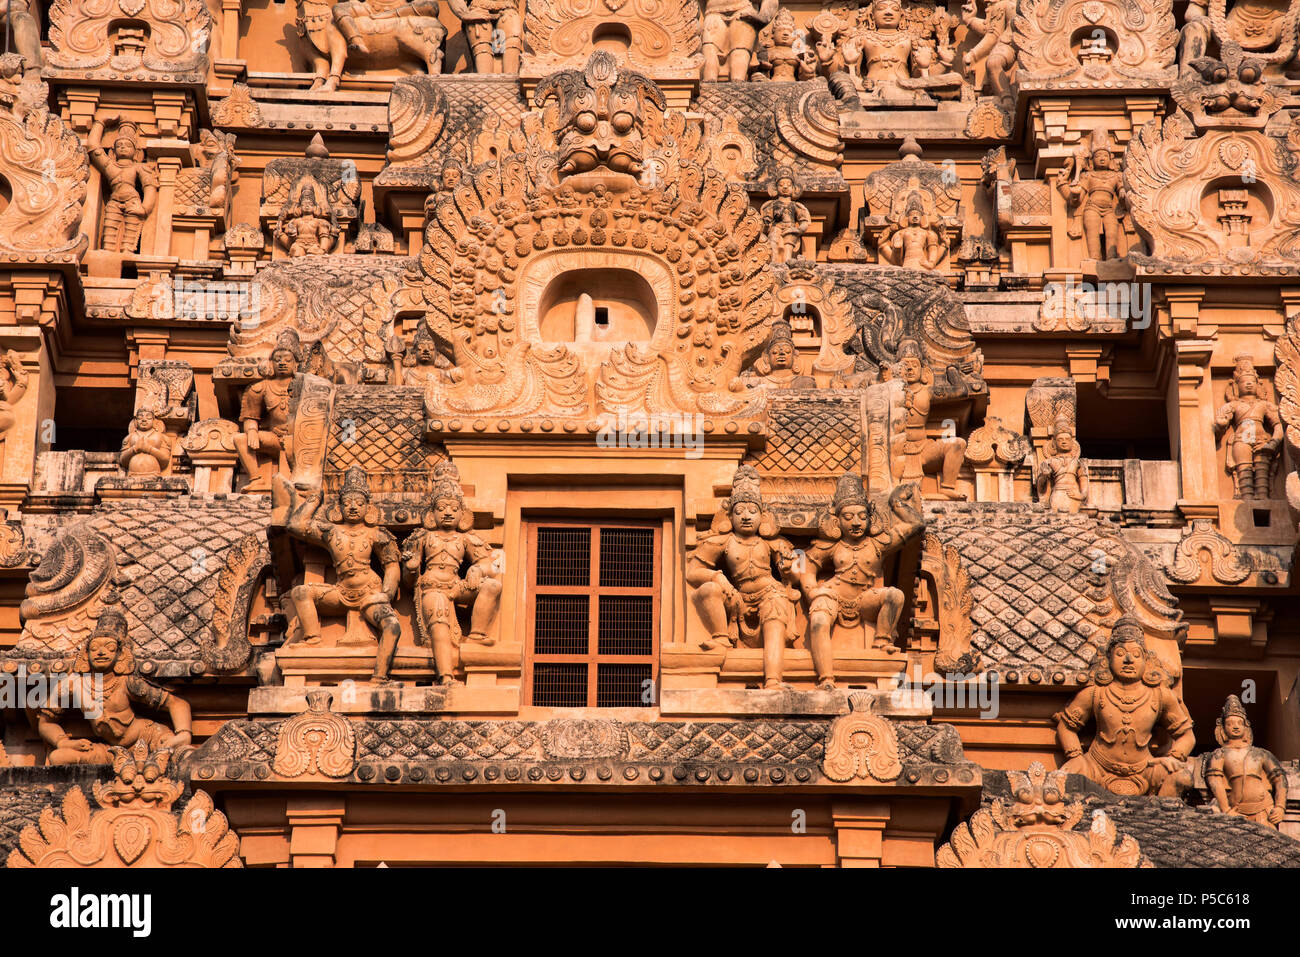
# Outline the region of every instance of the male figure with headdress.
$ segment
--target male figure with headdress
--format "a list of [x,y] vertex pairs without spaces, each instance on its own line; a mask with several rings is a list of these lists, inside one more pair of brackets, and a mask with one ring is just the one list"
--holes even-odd
[[813,377],[802,374],[796,368],[797,361],[791,325],[785,320],[779,319],[773,322],[770,337],[762,355],[755,361],[752,368],[743,372],[730,385],[731,391],[742,391],[747,388],[816,389],[816,381]]
[[334,251],[341,232],[336,212],[329,203],[327,191],[314,177],[304,176],[294,187],[288,200],[281,208],[274,235],[277,243],[293,257],[305,255],[323,255]]
[[782,167],[777,173],[775,180],[769,190],[770,199],[761,206],[760,213],[772,252],[772,262],[780,265],[800,256],[802,240],[811,223],[811,216],[807,207],[798,201],[800,193],[795,182],[793,171],[787,167]]
[[153,408],[142,406],[134,415],[127,435],[123,441],[119,456],[120,467],[130,476],[157,476],[166,472],[171,464],[173,449],[171,437],[167,434],[166,427]]
[[1088,470],[1081,458],[1081,450],[1075,438],[1073,422],[1068,415],[1060,415],[1055,419],[1051,437],[1044,449],[1044,454],[1035,476],[1035,484],[1040,500],[1045,500],[1052,511],[1073,514],[1079,512],[1088,493]]
[[453,383],[464,379],[464,372],[455,366],[438,348],[436,339],[425,321],[421,318],[409,347],[399,336],[394,336],[390,343],[389,349],[393,362],[393,383],[399,386],[424,387],[430,382]]
[[891,467],[895,484],[906,482],[920,482],[925,474],[936,474],[938,479],[938,496],[947,499],[964,499],[965,495],[957,490],[956,481],[965,456],[966,441],[958,436],[948,436],[938,439],[928,437],[926,431],[933,395],[933,373],[924,365],[919,343],[909,338],[901,343],[898,350],[898,361],[889,374],[896,374],[903,382],[901,426],[891,440]]
[[935,270],[947,255],[947,247],[942,230],[935,225],[933,219],[933,202],[918,188],[907,193],[902,208],[896,213],[894,221],[890,222],[881,233],[878,244],[882,257],[887,262],[905,269]]
[[[887,499],[894,519],[879,515],[874,503],[868,497],[860,474],[846,473],[838,481],[829,512],[821,522],[820,535],[806,554],[800,581],[803,593],[809,600],[809,646],[819,687],[829,689],[835,687],[831,638],[835,625],[850,629],[873,627],[872,647],[899,654],[894,642],[905,596],[899,588],[882,585],[885,559],[923,531],[925,519],[915,505],[919,490],[914,484],[896,486]],[[829,566],[833,573],[829,579],[819,583],[818,574]]]
[[704,61],[701,78],[706,81],[729,80],[733,82],[743,82],[747,80],[760,32],[773,20],[779,9],[779,0],[761,0],[757,4],[751,0],[706,0],[703,23],[703,47]]
[[463,639],[457,613],[457,605],[470,607],[470,634],[465,639],[487,645],[494,644],[488,633],[498,612],[502,583],[500,562],[489,545],[472,532],[473,513],[466,507],[456,466],[448,461],[435,466],[431,508],[424,516],[424,526],[410,535],[402,549],[402,565],[408,580],[414,582],[419,641],[432,647],[441,684],[453,684],[454,651]]
[[1268,499],[1273,471],[1283,439],[1283,427],[1277,405],[1269,400],[1267,389],[1260,381],[1251,355],[1244,353],[1235,357],[1233,379],[1225,391],[1225,404],[1216,411],[1214,425],[1216,438],[1227,430],[1226,453],[1226,467],[1233,477],[1236,497],[1240,499]]
[[244,430],[234,436],[234,446],[242,466],[251,479],[244,491],[265,491],[269,485],[260,478],[258,456],[263,455],[272,458],[273,464],[280,452],[284,452],[292,469],[293,453],[289,414],[292,383],[302,361],[300,344],[296,333],[286,329],[279,337],[268,361],[258,365],[263,378],[246,388],[241,400],[240,421]]
[[1240,699],[1234,695],[1227,698],[1216,722],[1215,735],[1219,748],[1204,757],[1205,779],[1220,813],[1242,816],[1255,822],[1276,828],[1284,818],[1288,790],[1286,772],[1273,753],[1253,745],[1253,729]]
[[[136,124],[122,121],[120,115],[114,114],[103,118],[96,117],[89,134],[87,144],[91,161],[109,186],[110,194],[102,209],[101,249],[117,253],[136,253],[143,224],[156,205],[158,180],[156,172],[145,161]],[[112,156],[101,147],[105,124],[118,124],[118,129],[112,145]]]
[[[336,505],[324,521],[314,517],[323,497],[319,488],[298,502],[296,491],[282,475],[275,476],[276,504],[289,502],[288,533],[300,540],[327,550],[337,577],[333,583],[303,583],[292,588],[287,596],[289,605],[298,618],[301,644],[317,645],[321,638],[320,614],[344,614],[350,610],[359,611],[363,620],[380,634],[374,674],[375,683],[390,683],[389,675],[400,634],[400,623],[393,607],[400,579],[400,555],[394,535],[378,524],[379,515],[371,500],[367,476],[362,468],[354,466],[346,472]],[[382,579],[371,565],[376,558],[383,569]]]
[[1109,137],[1105,130],[1095,129],[1063,167],[1058,189],[1073,212],[1067,234],[1074,238],[1084,237],[1088,259],[1101,261],[1117,259],[1126,254],[1127,240],[1120,222],[1125,195],[1121,171],[1115,167]]
[[[151,751],[189,746],[191,739],[191,709],[186,701],[136,674],[125,615],[112,607],[101,612],[91,635],[77,656],[72,673],[59,678],[45,707],[37,710],[37,732],[50,749],[48,765],[111,763],[110,747],[131,747],[142,740]],[[65,728],[67,702],[73,702],[81,713],[80,718],[95,739],[71,736]],[[136,715],[135,705],[167,713],[175,730],[160,722]]]
[[761,645],[764,653],[764,689],[790,688],[783,680],[784,649],[797,638],[794,601],[798,597],[792,565],[794,550],[787,540],[779,536],[775,517],[763,507],[757,470],[744,464],[736,469],[731,494],[715,517],[710,534],[696,546],[687,564],[687,581],[695,590],[691,596],[710,637],[703,643],[706,649]]
[[[1191,783],[1184,766],[1195,744],[1191,719],[1182,701],[1173,693],[1156,656],[1147,649],[1140,621],[1124,616],[1116,622],[1102,656],[1094,666],[1091,681],[1062,712],[1055,714],[1058,741],[1067,758],[1063,771],[1082,774],[1117,794],[1174,796]],[[1172,740],[1166,756],[1154,755],[1156,731],[1163,726]],[[1085,754],[1078,735],[1091,723],[1095,725],[1094,737]]]

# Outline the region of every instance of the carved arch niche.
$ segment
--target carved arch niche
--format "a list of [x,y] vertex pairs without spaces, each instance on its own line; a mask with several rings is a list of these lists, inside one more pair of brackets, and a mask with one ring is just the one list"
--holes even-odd
[[787,269],[776,289],[774,319],[782,319],[789,324],[793,335],[796,352],[821,386],[825,387],[836,373],[852,372],[853,360],[843,349],[855,332],[852,310],[845,294],[829,280],[820,277],[815,269],[804,266],[793,266]]
[[1018,80],[1022,91],[1053,89],[1145,89],[1165,87],[1174,79],[1176,50],[1179,37],[1174,18],[1172,0],[1022,0],[1014,26],[1019,65]]
[[582,66],[593,49],[609,51],[656,81],[689,80],[697,76],[702,60],[700,52],[700,6],[697,0],[528,0],[525,12],[525,48],[521,72],[527,78],[539,78],[561,68]]

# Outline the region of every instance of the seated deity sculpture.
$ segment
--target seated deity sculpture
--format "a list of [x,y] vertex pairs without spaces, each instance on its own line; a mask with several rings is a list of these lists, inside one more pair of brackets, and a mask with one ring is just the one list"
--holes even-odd
[[843,56],[850,73],[860,82],[863,92],[884,101],[920,104],[932,103],[930,94],[957,95],[962,79],[950,70],[956,54],[951,47],[949,35],[951,27],[945,12],[939,7],[932,25],[932,39],[924,40],[903,27],[903,9],[900,0],[874,0],[863,12],[863,19],[842,45]]
[[[101,249],[115,253],[136,253],[144,221],[153,210],[157,200],[158,180],[156,170],[146,163],[136,124],[123,121],[117,113],[102,118],[96,117],[89,134],[87,146],[91,161],[109,187],[109,196],[102,209]],[[117,124],[117,134],[113,141],[111,155],[101,147],[105,126]]]
[[417,327],[409,347],[399,338],[395,338],[390,347],[393,364],[393,383],[400,386],[423,387],[430,381],[449,383],[460,381],[465,377],[463,371],[453,365],[451,360],[438,349],[436,338],[422,319]]
[[447,0],[449,8],[462,23],[473,59],[474,70],[481,74],[497,73],[511,75],[519,73],[522,51],[523,19],[520,13],[518,0]]
[[279,338],[268,360],[259,366],[262,378],[245,389],[241,400],[240,421],[243,430],[234,436],[234,445],[241,464],[250,480],[244,491],[265,491],[270,485],[260,477],[259,457],[269,458],[275,466],[280,452],[285,454],[291,468],[294,461],[289,419],[291,385],[303,359],[297,335],[287,330]]
[[341,235],[336,213],[329,204],[324,186],[308,175],[295,184],[288,201],[281,208],[274,234],[275,242],[292,257],[327,254],[335,251]]
[[166,472],[170,467],[174,450],[171,438],[167,433],[165,424],[158,417],[154,409],[142,407],[134,415],[127,435],[122,444],[119,456],[119,465],[130,476],[157,476]]
[[1088,471],[1081,458],[1081,451],[1074,434],[1073,424],[1069,416],[1061,415],[1055,420],[1051,437],[1046,445],[1035,478],[1035,484],[1040,500],[1045,500],[1052,511],[1074,514],[1079,512],[1088,492]]
[[1233,379],[1225,391],[1225,404],[1216,411],[1214,423],[1216,437],[1226,432],[1226,467],[1234,478],[1235,497],[1239,499],[1265,499],[1269,497],[1272,477],[1282,443],[1283,431],[1278,406],[1268,399],[1266,388],[1260,381],[1250,354],[1235,356]]
[[1215,735],[1219,748],[1204,757],[1205,779],[1220,813],[1241,816],[1258,823],[1276,828],[1284,817],[1288,790],[1286,772],[1273,753],[1253,745],[1253,731],[1244,707],[1238,697],[1234,695],[1228,697],[1216,722]]
[[[287,532],[296,539],[325,549],[337,576],[333,583],[305,583],[294,586],[287,595],[287,602],[299,623],[299,641],[305,645],[318,645],[321,639],[321,614],[334,615],[356,610],[364,621],[380,633],[373,682],[379,684],[393,683],[389,676],[401,630],[393,605],[400,580],[400,557],[396,540],[388,530],[378,525],[378,510],[372,505],[366,472],[355,466],[346,471],[336,506],[323,521],[314,517],[323,497],[319,488],[299,499],[297,492],[281,474],[274,477],[277,512],[288,506]],[[372,559],[377,559],[383,569],[382,578],[372,567]]]
[[[925,521],[916,505],[919,498],[916,485],[897,485],[888,498],[894,521],[883,520],[866,494],[861,476],[852,473],[841,476],[819,535],[807,553],[800,579],[802,592],[809,599],[809,646],[819,687],[830,689],[835,686],[831,638],[836,624],[848,630],[872,627],[872,647],[892,653],[901,653],[894,644],[905,595],[899,588],[883,584],[884,563],[888,556],[922,531]],[[819,583],[818,573],[830,567],[831,577]]]
[[811,216],[807,207],[798,201],[801,192],[796,185],[792,169],[784,167],[778,171],[775,181],[769,189],[770,199],[761,206],[760,212],[772,251],[772,263],[782,264],[800,256],[803,238],[811,224]]
[[816,389],[816,381],[813,377],[801,374],[797,368],[797,359],[791,326],[786,320],[774,320],[768,343],[763,353],[755,362],[751,369],[743,371],[730,385],[731,391],[742,391],[749,388]]
[[438,17],[438,0],[348,0],[335,4],[327,0],[298,0],[297,32],[307,43],[307,53],[316,75],[311,89],[329,91],[337,90],[345,64],[354,61],[364,66],[383,67],[395,65],[408,58],[421,61],[430,76],[442,73],[442,43],[447,33]]
[[878,246],[882,259],[888,263],[904,268],[932,271],[938,267],[947,255],[947,245],[943,232],[933,221],[933,202],[918,189],[907,195],[902,211],[896,214],[896,219],[885,227],[880,236]]
[[891,440],[891,466],[895,483],[920,482],[925,474],[936,474],[938,482],[937,490],[939,497],[947,499],[965,499],[965,495],[956,489],[956,481],[965,456],[966,444],[964,439],[955,435],[936,438],[927,437],[926,431],[933,395],[933,373],[923,364],[920,346],[915,340],[904,340],[898,350],[898,362],[890,374],[896,374],[904,384],[902,396],[903,415],[901,426]]
[[1097,261],[1118,259],[1127,253],[1127,239],[1121,223],[1125,194],[1121,171],[1116,167],[1108,135],[1099,128],[1064,166],[1058,187],[1072,212],[1068,233],[1072,238],[1084,238],[1088,258]]
[[779,8],[779,0],[761,0],[757,4],[749,0],[706,0],[703,24],[703,48],[704,60],[701,77],[705,81],[729,80],[735,83],[748,80],[759,34],[775,17]]
[[[191,709],[185,700],[135,674],[135,665],[129,639],[127,618],[119,611],[110,607],[101,612],[91,635],[75,660],[73,671],[58,678],[45,707],[37,711],[37,732],[50,749],[48,765],[111,764],[110,747],[130,747],[142,741],[151,751],[184,747],[191,743]],[[135,705],[168,714],[172,726],[136,715]],[[72,720],[87,726],[92,737],[73,737],[65,727]],[[67,706],[70,701],[81,713],[69,720]]]
[[456,606],[470,607],[470,634],[463,639],[489,646],[495,642],[488,634],[500,606],[501,567],[491,548],[471,530],[473,518],[464,501],[456,467],[448,461],[435,466],[431,509],[425,514],[424,528],[418,529],[407,539],[402,550],[402,565],[409,582],[413,580],[419,640],[432,648],[440,683],[453,684],[453,650],[463,642]]
[[[1181,700],[1172,691],[1155,655],[1147,650],[1140,621],[1123,616],[1113,626],[1112,635],[1093,671],[1092,680],[1063,711],[1055,714],[1058,741],[1067,758],[1062,770],[1083,775],[1118,794],[1174,796],[1191,783],[1184,766],[1195,744],[1191,719]],[[1162,726],[1172,739],[1167,756],[1154,756],[1155,734]],[[1094,738],[1085,753],[1078,736],[1091,722],[1095,727]]]
[[759,475],[752,466],[739,466],[733,479],[732,493],[714,519],[711,531],[694,549],[687,566],[687,582],[694,588],[692,599],[710,636],[703,644],[704,649],[761,646],[763,651],[764,690],[784,689],[784,649],[796,639],[795,599],[799,598],[791,565],[795,552],[787,540],[779,536],[775,517],[765,509],[759,489]]

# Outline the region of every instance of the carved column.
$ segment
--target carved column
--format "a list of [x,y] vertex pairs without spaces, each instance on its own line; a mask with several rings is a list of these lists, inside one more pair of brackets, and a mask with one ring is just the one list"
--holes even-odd
[[1209,367],[1214,345],[1213,340],[1183,339],[1174,343],[1177,360],[1177,383],[1170,383],[1176,391],[1169,408],[1177,410],[1175,421],[1171,422],[1171,435],[1177,448],[1170,450],[1181,464],[1182,491],[1179,506],[1207,506],[1219,499],[1219,495],[1213,423],[1213,396]]

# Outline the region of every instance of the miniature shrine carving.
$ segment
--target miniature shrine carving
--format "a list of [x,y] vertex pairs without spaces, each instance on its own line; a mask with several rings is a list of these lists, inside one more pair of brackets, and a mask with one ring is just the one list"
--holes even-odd
[[[119,114],[111,114],[102,118],[97,116],[90,132],[87,145],[91,162],[109,186],[109,196],[102,209],[101,249],[115,253],[133,253],[137,250],[143,224],[156,205],[158,181],[156,169],[146,162],[136,125],[122,120]],[[117,131],[112,141],[111,155],[100,146],[106,125],[116,125]]]
[[920,146],[910,136],[900,148],[900,160],[868,175],[865,186],[865,196],[870,215],[863,218],[866,242],[877,247],[882,262],[909,269],[936,270],[947,262],[952,245],[961,237],[961,188],[954,173],[922,160]]
[[[471,532],[473,516],[464,501],[456,466],[446,461],[434,467],[434,483],[423,527],[414,531],[402,547],[402,564],[409,581],[413,579],[419,640],[432,648],[440,683],[454,684],[454,653],[463,640],[488,645],[495,643],[490,634],[500,603],[502,567],[500,557],[478,536]],[[470,608],[470,632],[463,636],[457,615],[457,605]]]
[[[93,631],[75,660],[72,673],[59,679],[51,695],[54,702],[74,701],[79,714],[69,715],[68,709],[58,702],[38,709],[36,717],[37,732],[50,749],[46,763],[53,765],[110,763],[113,748],[137,746],[152,751],[189,746],[191,739],[191,710],[186,700],[136,675],[126,616],[113,608],[102,610]],[[136,705],[169,715],[171,726],[135,714]]]
[[[1018,76],[1021,89],[1097,89],[1117,80],[1129,86],[1169,84],[1175,77],[1178,36],[1172,3],[1167,0],[1066,0],[1032,0],[1014,21],[1014,39],[1018,56]],[[1188,20],[1192,19],[1193,2],[1189,7]]]
[[[1091,681],[1056,718],[1058,741],[1067,758],[1062,771],[1082,774],[1118,794],[1139,795],[1146,794],[1175,795],[1191,783],[1184,766],[1195,744],[1191,719],[1182,702],[1169,687],[1158,659],[1147,648],[1139,621],[1121,617],[1113,627],[1112,636],[1093,671]],[[1163,727],[1171,739],[1167,755],[1156,756],[1152,750],[1157,729]],[[1090,723],[1095,725],[1094,738],[1085,753],[1078,736]]]
[[201,82],[207,73],[213,18],[203,0],[57,0],[49,6],[49,47],[45,65],[59,71],[98,72],[130,75],[133,80],[148,82],[177,79]]
[[1235,497],[1241,499],[1269,499],[1273,472],[1278,460],[1283,437],[1283,426],[1277,405],[1270,401],[1268,388],[1259,378],[1250,354],[1236,355],[1232,382],[1225,388],[1225,403],[1215,412],[1214,429],[1217,438],[1225,433],[1226,467],[1233,478]]
[[1285,814],[1288,789],[1286,772],[1273,753],[1253,745],[1253,730],[1240,699],[1233,694],[1226,699],[1215,726],[1215,737],[1220,747],[1204,757],[1205,777],[1217,808],[1221,813],[1241,816],[1258,823],[1277,828]]
[[[919,498],[915,485],[897,485],[887,499],[892,515],[882,518],[868,497],[860,475],[846,474],[839,481],[828,512],[819,529],[819,536],[805,556],[805,567],[800,577],[801,590],[808,600],[808,640],[819,687],[832,689],[835,684],[831,642],[832,628],[869,631],[870,647],[894,654],[901,653],[894,643],[905,597],[901,589],[883,583],[886,557],[923,531],[925,521],[917,508]],[[830,578],[818,582],[818,572],[830,570]]]
[[709,534],[697,545],[688,562],[687,581],[693,588],[692,599],[710,635],[705,644],[706,648],[762,647],[764,688],[770,690],[790,687],[783,681],[785,647],[796,639],[795,601],[798,597],[791,565],[794,556],[791,544],[779,535],[774,516],[763,506],[758,473],[750,466],[740,466],[733,479],[732,492],[715,517]]
[[[315,517],[323,496],[319,489],[300,495],[280,474],[275,477],[273,490],[278,507],[287,517],[284,527],[293,538],[326,550],[337,576],[333,583],[301,583],[288,592],[287,603],[298,620],[298,641],[309,646],[321,643],[321,616],[359,612],[364,622],[380,633],[373,680],[376,684],[392,683],[389,674],[402,628],[393,608],[401,575],[400,556],[396,540],[390,532],[378,524],[378,511],[372,503],[366,472],[354,466],[346,473],[336,502],[323,520]],[[340,643],[368,645],[372,639],[348,634]],[[371,566],[375,558],[383,568],[382,578]]]
[[334,251],[340,240],[341,230],[334,208],[329,204],[325,188],[310,175],[299,180],[291,190],[289,200],[281,208],[274,234],[275,242],[292,257],[307,255],[323,255]]

